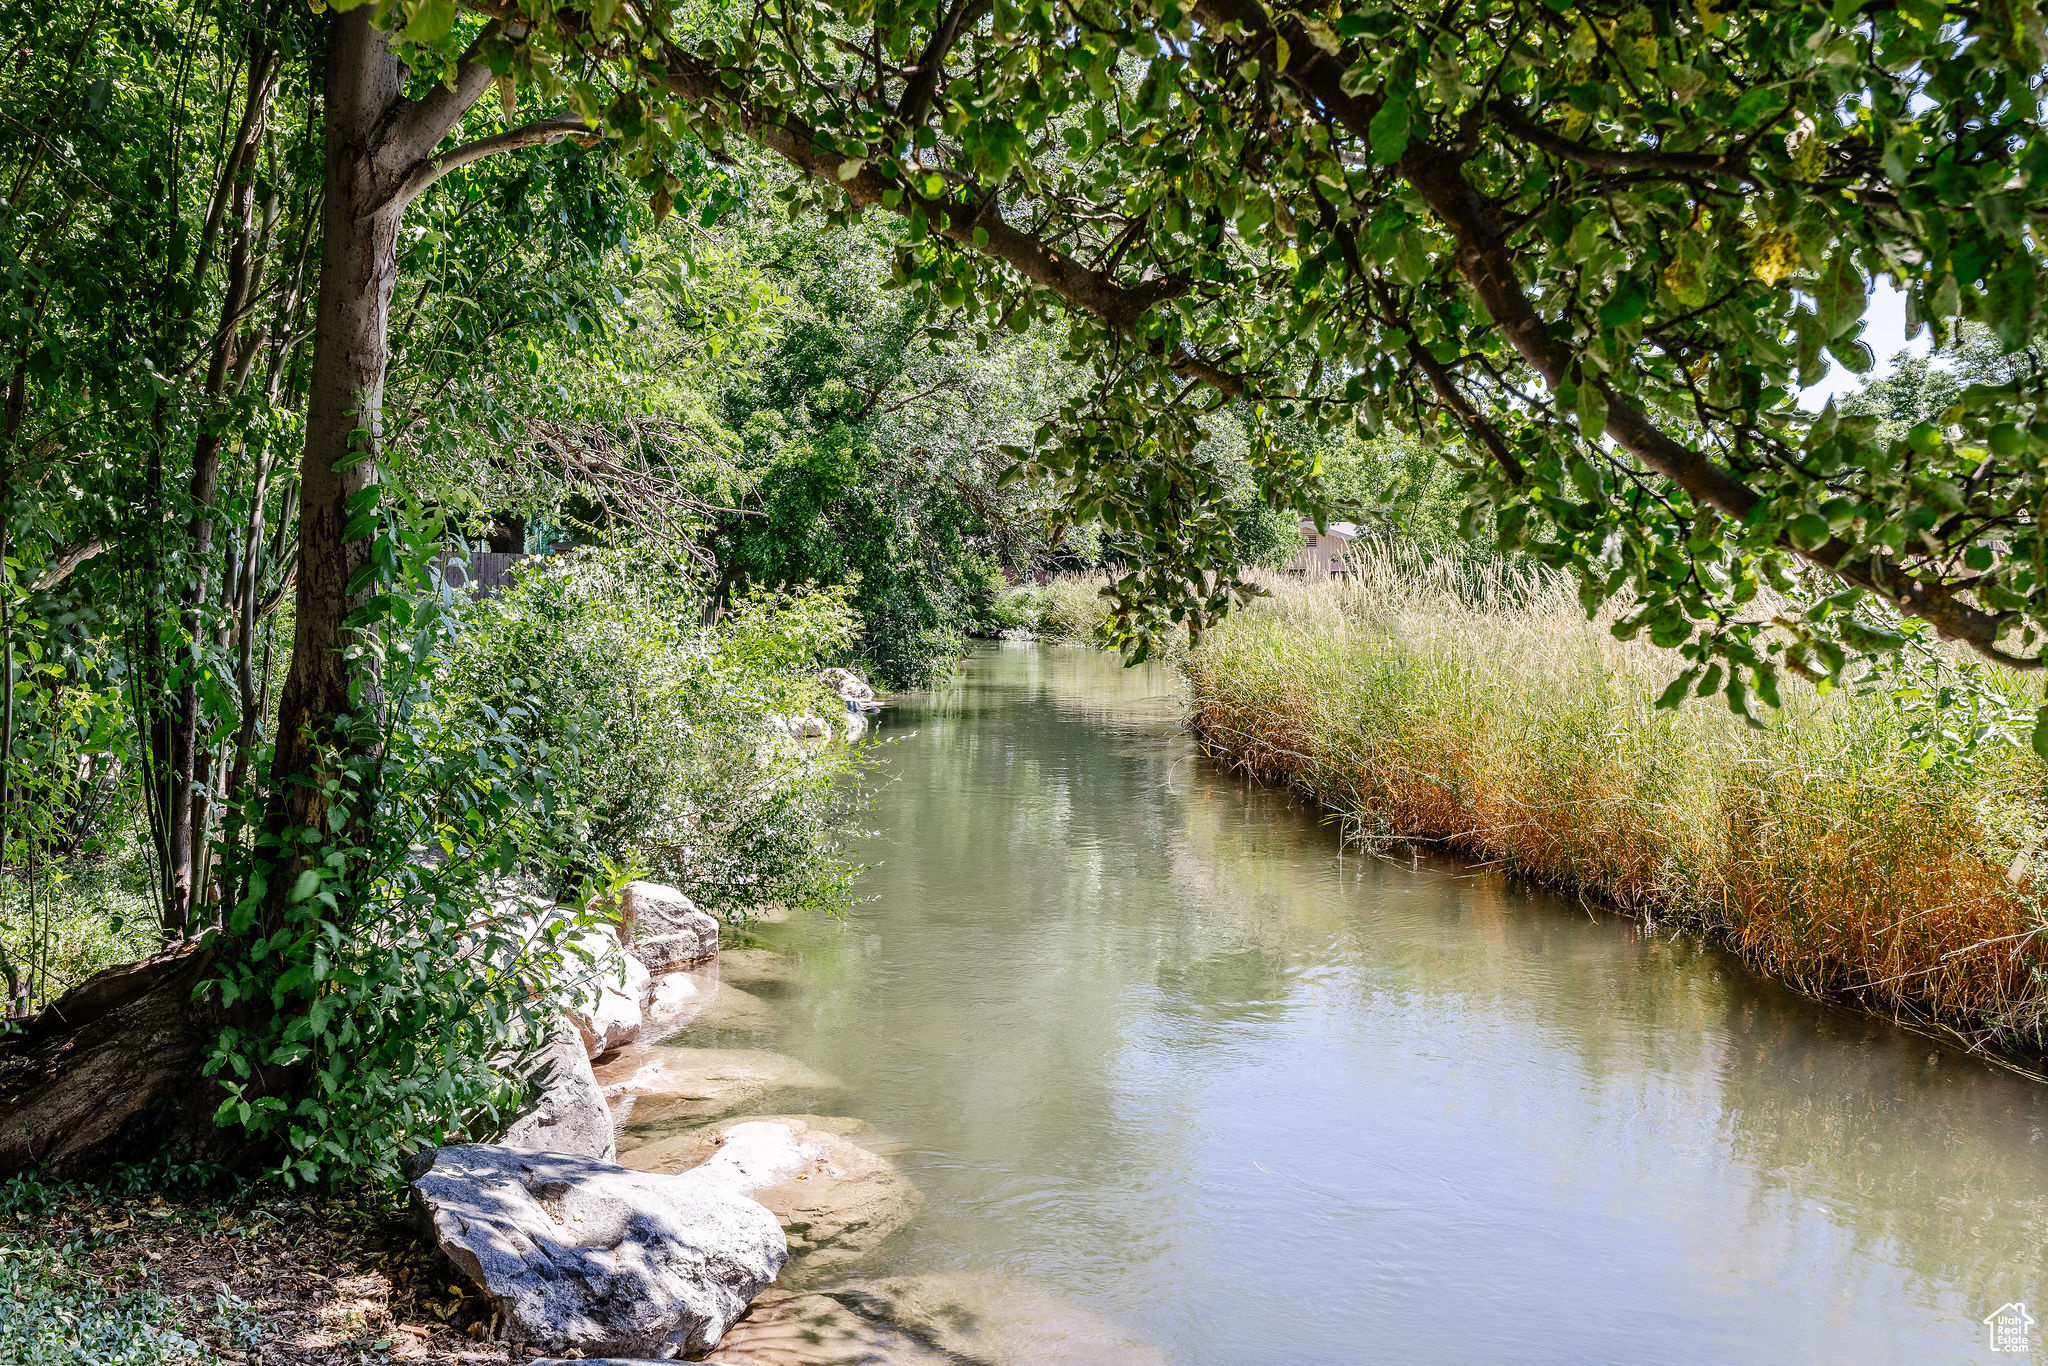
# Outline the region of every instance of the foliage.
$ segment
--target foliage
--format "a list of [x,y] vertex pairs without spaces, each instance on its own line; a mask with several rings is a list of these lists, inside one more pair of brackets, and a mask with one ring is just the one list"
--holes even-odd
[[[532,21],[525,40],[487,39],[493,58],[544,91],[564,90],[660,182],[660,159],[681,142],[756,138],[805,175],[787,196],[841,224],[868,212],[908,223],[892,282],[988,335],[1061,316],[1089,380],[1017,456],[1073,516],[1135,538],[1142,557],[1119,576],[1118,632],[1143,649],[1157,616],[1204,624],[1230,601],[1226,478],[1201,448],[1206,415],[1233,403],[1248,421],[1251,462],[1267,500],[1319,516],[1325,501],[1312,463],[1274,437],[1278,419],[1425,430],[1462,441],[1484,462],[1469,498],[1470,521],[1576,575],[1589,610],[1627,589],[1637,605],[1615,628],[1689,653],[1693,682],[1747,715],[1787,671],[1836,678],[1850,655],[1892,643],[1864,608],[1879,597],[1996,657],[2029,658],[2038,644],[2048,543],[2034,530],[2047,438],[2035,337],[2040,248],[2029,226],[2048,195],[2048,136],[2040,132],[2044,33],[2035,9],[1807,2],[1719,5],[1471,0],[1448,9],[1366,0],[1315,11],[1200,0],[1185,8],[1033,0],[981,9],[929,0],[875,14],[780,0],[706,35],[664,15],[520,0],[489,8]],[[1867,419],[1802,411],[1795,395],[1833,356],[1859,371],[1871,362],[1858,337],[1870,278],[1881,273],[1905,292],[1913,329],[1982,322],[2021,371],[2011,385],[1966,393],[1949,427],[1923,423],[1887,442]],[[1747,607],[1766,587],[1796,598],[1796,609],[1759,622]],[[428,42],[449,53],[470,37],[437,23]]]
[[1348,434],[1331,443],[1323,455],[1324,483],[1334,510],[1370,529],[1392,534],[1408,542],[1446,547],[1467,539],[1485,543],[1487,527],[1470,528],[1471,537],[1461,533],[1460,523],[1472,477],[1443,448],[1384,436],[1367,439]]
[[2004,385],[2021,376],[2022,365],[2001,354],[1996,338],[1981,324],[1962,323],[1955,329],[1949,348],[1928,357],[1901,351],[1894,359],[1888,372],[1871,376],[1839,403],[1843,414],[1878,418],[1874,436],[1883,441],[1903,440],[1918,423],[1939,423],[1969,388]]
[[[246,861],[230,872],[235,894],[218,936],[231,946],[207,990],[229,1019],[210,1048],[206,1071],[224,1083],[217,1121],[238,1126],[277,1153],[276,1173],[290,1183],[349,1177],[396,1181],[400,1154],[502,1121],[518,1095],[494,1065],[509,1047],[547,1032],[534,1013],[549,1010],[586,916],[571,915],[537,925],[498,898],[507,877],[562,857],[552,828],[565,803],[549,747],[528,741],[537,699],[516,691],[497,706],[458,710],[438,704],[464,648],[466,598],[431,575],[439,522],[395,506],[384,513],[372,560],[378,588],[362,609],[358,650],[377,653],[378,690],[359,694],[354,724],[370,735],[350,752],[330,756],[314,780],[331,786],[334,814],[326,829],[262,831]],[[269,898],[268,878],[298,869],[282,899]],[[606,888],[584,886],[571,905],[588,905]],[[260,829],[261,809],[252,805],[241,820]]]
[[996,603],[996,612],[1005,629],[1021,630],[1049,643],[1106,644],[1111,608],[1104,591],[1109,582],[1105,575],[1058,575],[1042,586],[1020,586],[1004,594]]
[[[26,1230],[26,1236],[11,1227],[0,1233],[0,1358],[14,1366],[71,1366],[181,1366],[218,1359],[201,1337],[237,1336],[233,1303],[223,1296],[207,1332],[194,1322],[189,1307],[145,1285],[114,1294],[91,1274],[91,1254],[122,1237],[119,1232],[67,1230],[72,1236],[53,1236],[52,1223],[89,1196],[77,1188],[19,1175],[0,1185],[0,1221]],[[147,1185],[161,1184],[170,1173],[153,1170],[122,1173],[101,1195],[124,1197]]]
[[1240,566],[1265,569],[1280,569],[1297,556],[1307,543],[1297,514],[1255,503],[1234,512],[1232,534],[1233,563]]
[[166,1298],[142,1290],[116,1301],[71,1289],[22,1261],[10,1259],[0,1265],[0,1358],[18,1366],[73,1366],[84,1361],[100,1366],[165,1366],[202,1360],[203,1347],[176,1328],[184,1309]]
[[[1970,733],[1950,736],[1972,713],[1931,710],[1926,685],[1979,662],[1913,653],[1914,674],[1828,695],[1788,688],[1782,711],[1762,730],[1716,710],[1660,710],[1670,657],[1583,621],[1571,584],[1552,572],[1362,540],[1349,552],[1359,578],[1313,586],[1274,584],[1274,594],[1208,638],[1188,659],[1196,726],[1210,750],[1260,779],[1293,785],[1344,814],[1354,836],[1439,842],[1532,878],[1600,895],[1631,914],[1696,928],[1728,944],[1765,972],[1811,994],[1844,996],[1954,1030],[1971,1043],[2038,1050],[2048,1043],[2048,938],[2044,933],[2042,836],[2048,821],[2043,766],[1987,702]],[[2007,716],[2027,714],[2024,682],[2007,671],[1979,681]]]
[[788,719],[812,715],[827,734],[836,734],[844,706],[817,682],[819,668],[847,657],[860,627],[844,588],[791,595],[750,594],[716,629],[699,625],[701,600],[684,575],[627,551],[582,551],[533,569],[505,594],[478,606],[476,630],[457,656],[437,704],[453,717],[503,716],[524,747],[550,756],[554,790],[574,828],[553,831],[558,846],[574,854],[554,875],[573,877],[609,866],[639,870],[686,887],[702,907],[732,916],[761,903],[838,907],[851,872],[840,855],[852,795],[843,784],[858,764],[849,747],[792,738]]
[[996,490],[1000,443],[1023,439],[1038,408],[1065,381],[1042,338],[1011,336],[970,355],[934,345],[934,334],[947,332],[945,311],[885,290],[892,231],[878,224],[825,234],[752,221],[727,230],[727,248],[741,271],[759,273],[742,357],[727,354],[700,372],[735,449],[729,485],[705,488],[705,498],[730,510],[709,517],[705,537],[721,601],[753,587],[782,591],[807,583],[848,586],[860,617],[859,660],[890,686],[921,686],[950,668],[992,601],[991,576],[1032,568],[1045,537],[1025,491]]

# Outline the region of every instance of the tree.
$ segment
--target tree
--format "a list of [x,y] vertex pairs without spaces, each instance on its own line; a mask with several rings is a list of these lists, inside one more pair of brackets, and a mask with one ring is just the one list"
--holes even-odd
[[1043,511],[1024,488],[995,489],[1003,443],[1026,439],[1040,410],[1060,396],[1070,375],[1043,338],[1006,333],[978,351],[944,342],[952,311],[886,289],[893,223],[828,232],[755,220],[730,229],[736,250],[721,257],[717,295],[751,294],[745,346],[733,347],[719,334],[720,359],[678,357],[719,417],[731,454],[703,496],[712,507],[697,537],[711,559],[714,610],[751,590],[849,583],[863,624],[856,650],[865,666],[887,686],[921,686],[952,664],[990,606],[1002,571],[1026,572],[1043,539]]
[[[1022,457],[1025,474],[1057,483],[1071,508],[1142,538],[1150,566],[1123,579],[1125,629],[1148,639],[1147,601],[1198,626],[1228,605],[1217,477],[1197,452],[1202,414],[1222,403],[1329,425],[1434,424],[1468,442],[1491,466],[1474,497],[1503,540],[1577,569],[1590,607],[1628,586],[1638,599],[1621,627],[1678,648],[1741,711],[1786,668],[1831,679],[1850,653],[1892,638],[1873,602],[1916,617],[1993,659],[2033,667],[2048,551],[2034,521],[2048,428],[2036,432],[2037,219],[2048,180],[2048,138],[2039,130],[2043,28],[2035,6],[1597,3],[1354,4],[1300,11],[1243,0],[1140,4],[939,0],[852,11],[794,2],[762,4],[725,33],[691,33],[668,7],[577,7],[554,0],[470,0],[467,9],[533,26],[511,59],[523,77],[567,82],[584,110],[650,150],[679,138],[751,138],[805,173],[807,199],[833,219],[880,210],[908,223],[895,279],[1001,328],[1060,313],[1095,368],[1095,391]],[[2011,386],[1970,396],[1959,424],[1880,443],[1866,422],[1801,412],[1793,395],[1833,356],[1867,369],[1858,333],[1869,278],[1879,272],[1906,292],[1915,328],[1981,320],[2023,364]],[[1282,447],[1254,443],[1270,497],[1319,513],[1314,473]],[[1799,597],[1802,610],[1764,618],[1747,607],[1765,585]]]
[[[797,173],[784,198],[841,226],[870,213],[902,224],[888,282],[981,337],[1058,321],[1084,381],[1011,457],[1006,479],[1033,484],[1134,552],[1117,581],[1117,627],[1140,654],[1165,620],[1201,629],[1239,594],[1229,509],[1249,467],[1265,505],[1323,517],[1327,501],[1312,450],[1290,433],[1394,428],[1462,441],[1476,456],[1467,513],[1501,541],[1577,571],[1589,611],[1625,589],[1634,599],[1616,627],[1683,650],[1690,666],[1665,697],[1721,691],[1745,714],[1786,669],[1832,681],[1853,653],[1895,645],[1900,613],[2001,662],[2035,668],[2048,611],[2039,289],[2048,156],[2041,110],[2044,29],[2034,0],[1976,9],[1927,0],[1749,4],[1473,0],[1426,6],[1356,0],[1310,11],[1241,0],[916,0],[884,7],[773,0],[730,14],[635,0],[379,0],[337,6],[327,29],[320,278],[301,470],[296,635],[269,781],[266,926],[314,873],[305,844],[351,821],[342,780],[376,743],[358,723],[378,687],[373,509],[398,225],[407,201],[446,171],[494,151],[574,134],[603,140],[659,218],[672,209],[691,148],[754,142]],[[1832,357],[1868,369],[1859,333],[1869,279],[1882,272],[1905,292],[1914,329],[1983,323],[2010,369],[1892,439],[1869,416],[1803,412],[1795,395]],[[575,110],[438,150],[494,80],[504,98]],[[1247,434],[1240,458],[1209,438],[1226,408]],[[118,1126],[92,1114],[84,1144]]]
[[1964,324],[1956,329],[1949,348],[1935,355],[1918,355],[1904,351],[1897,353],[1887,374],[1867,379],[1854,392],[1845,396],[1839,406],[1842,414],[1877,417],[1876,439],[1887,441],[1902,439],[1920,422],[1938,423],[1969,387],[1999,388],[2023,377],[2023,370],[2004,355],[1995,337],[1981,324]]
[[[169,1108],[190,1133],[208,1127],[219,1092],[193,1086],[203,1057],[243,1068],[230,1097],[254,1131],[304,1108],[288,1105],[327,1036],[349,1032],[314,965],[331,938],[356,932],[368,911],[367,851],[406,833],[374,827],[379,781],[397,761],[378,659],[393,642],[391,599],[374,594],[421,556],[421,538],[394,523],[376,482],[399,230],[407,205],[449,173],[497,152],[551,143],[587,127],[577,116],[549,116],[438,151],[494,77],[474,53],[458,55],[414,97],[392,38],[362,10],[325,22],[320,118],[302,130],[325,148],[317,195],[319,234],[303,221],[297,262],[267,326],[256,307],[286,184],[266,130],[280,72],[277,17],[261,4],[176,15],[152,6],[138,66],[167,51],[179,72],[169,91],[153,90],[166,132],[138,171],[145,264],[111,275],[115,289],[163,278],[139,326],[75,263],[62,300],[96,330],[50,328],[33,306],[53,281],[48,255],[86,243],[101,207],[75,186],[12,224],[14,414],[6,438],[16,444],[30,379],[48,405],[36,452],[62,452],[82,434],[140,431],[147,456],[129,653],[169,933],[195,937],[168,955],[88,983],[37,1019],[0,1067],[0,1164],[74,1163],[100,1156],[136,1122]],[[261,837],[246,847],[227,840],[232,886],[209,869],[211,815],[224,804],[208,775],[214,737],[200,745],[199,701],[239,625],[237,773],[248,765],[264,707],[251,682],[267,465],[256,461],[244,534],[222,562],[212,538],[228,431],[264,425],[227,403],[266,356],[272,408],[299,348],[299,273],[316,261],[302,456],[286,510],[296,507],[295,639],[259,801]],[[196,252],[187,237],[185,159],[197,141],[187,83],[209,53],[194,37],[210,17],[245,78],[238,108],[220,101],[217,167]],[[83,15],[52,101],[69,116],[104,12]],[[47,134],[27,140],[13,199],[53,148],[72,148]],[[166,498],[169,455],[186,439],[193,454],[184,498]],[[215,239],[223,242],[217,325],[202,326]],[[50,554],[47,588],[98,549]],[[82,101],[94,114],[108,105],[113,81],[102,76]],[[97,345],[98,370],[75,363],[81,332]],[[119,242],[133,221],[110,213],[97,220]],[[270,193],[259,219],[255,198],[259,156]],[[430,16],[398,39],[439,37]],[[64,166],[71,179],[97,190],[91,167]],[[458,1000],[449,1028],[475,1032]],[[23,474],[18,461],[7,470],[10,506]],[[178,381],[199,362],[203,379],[189,392]],[[478,52],[499,40],[493,23],[476,36]],[[159,610],[168,571],[175,613]],[[412,1107],[403,1078],[386,1093]],[[16,748],[8,707],[7,768]]]

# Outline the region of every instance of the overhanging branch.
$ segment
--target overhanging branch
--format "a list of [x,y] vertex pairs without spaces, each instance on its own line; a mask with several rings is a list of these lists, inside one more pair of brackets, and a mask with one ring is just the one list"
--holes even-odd
[[[1581,367],[1572,349],[1545,326],[1522,287],[1497,209],[1464,175],[1462,156],[1417,137],[1396,166],[1457,241],[1456,264],[1493,322],[1554,393],[1578,371],[1581,383],[1597,383],[1608,405],[1605,434],[1649,469],[1669,479],[1699,501],[1738,521],[1750,517],[1764,500],[1757,491],[1701,453],[1674,440],[1590,367]],[[1881,597],[1995,661],[2019,668],[2041,668],[2048,660],[2012,655],[1997,644],[2006,618],[1970,605],[1945,585],[1928,581],[1881,554],[1865,552],[1840,537],[1808,550],[1781,536],[1778,547]],[[1379,99],[1349,94],[1341,85],[1347,63],[1310,44],[1307,57],[1289,63],[1282,76],[1352,136],[1371,144],[1370,124]],[[1258,0],[1200,0],[1194,12],[1208,23],[1234,26],[1254,39],[1276,31]],[[1300,26],[1283,17],[1279,32]]]
[[395,188],[388,202],[401,208],[447,173],[496,153],[555,142],[569,136],[592,132],[579,116],[567,115],[541,120],[456,147],[417,162]]

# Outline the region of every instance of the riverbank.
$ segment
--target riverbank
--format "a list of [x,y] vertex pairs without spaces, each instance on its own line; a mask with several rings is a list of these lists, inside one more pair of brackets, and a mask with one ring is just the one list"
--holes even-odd
[[1971,1047],[2036,1055],[2048,1041],[2048,935],[2044,935],[2038,850],[2044,821],[2042,765],[2019,747],[1995,742],[1929,762],[1906,698],[1787,689],[1785,710],[1754,731],[1713,701],[1660,712],[1653,704],[1678,667],[1671,653],[1614,640],[1602,622],[1588,622],[1564,583],[1385,553],[1360,555],[1357,580],[1314,585],[1275,580],[1273,595],[1223,624],[1187,660],[1195,729],[1211,754],[1260,781],[1291,786],[1344,817],[1358,836],[1428,842],[1506,867],[1519,876],[1598,897],[1633,915],[1695,929],[1730,947],[1762,972],[1812,996],[1847,1000],[1946,1032]]

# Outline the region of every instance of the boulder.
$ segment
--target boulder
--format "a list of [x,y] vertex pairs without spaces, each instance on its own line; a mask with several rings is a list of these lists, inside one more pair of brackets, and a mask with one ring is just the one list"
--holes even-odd
[[689,1028],[693,1040],[708,1030],[735,1033],[760,1033],[770,1031],[778,1021],[772,1006],[747,992],[722,984],[715,967],[655,975],[643,1011],[639,1039],[644,1046],[653,1047]]
[[771,994],[789,985],[792,973],[791,959],[785,954],[762,948],[723,949],[718,963],[718,980],[721,984],[737,986],[755,992],[767,991]]
[[500,1140],[500,1146],[520,1150],[564,1153],[616,1162],[613,1122],[608,1102],[593,1073],[587,1050],[578,1033],[564,1021],[559,1023],[548,1044],[524,1072],[529,1099]]
[[818,681],[837,696],[849,709],[858,713],[871,714],[881,709],[872,687],[856,673],[845,668],[833,667],[822,670]]
[[625,1163],[640,1170],[694,1174],[757,1200],[772,1211],[783,1226],[792,1259],[801,1258],[806,1277],[853,1263],[909,1223],[923,1206],[923,1196],[889,1159],[866,1145],[881,1143],[880,1135],[858,1119],[803,1115],[740,1118],[681,1134],[653,1139],[627,1152]]
[[718,950],[718,923],[712,916],[696,908],[689,898],[675,888],[648,881],[627,882],[620,894],[623,936],[633,952],[647,967],[656,971],[695,964],[717,956]]
[[[595,1068],[596,1077],[612,1101],[615,1120],[623,1125],[630,1114],[636,1124],[695,1124],[763,1107],[762,1102],[781,1094],[822,1092],[840,1089],[843,1084],[788,1056],[763,1050],[694,1048],[662,1045],[635,1049]],[[622,1133],[622,1151],[644,1140]]]
[[[704,1361],[729,1366],[961,1366],[962,1358],[923,1343],[895,1325],[872,1319],[829,1295],[772,1289],[764,1293]],[[974,1366],[987,1366],[977,1358]]]
[[851,1283],[814,1294],[767,1291],[703,1361],[734,1366],[956,1366],[969,1361],[979,1366],[1166,1366],[1167,1355],[1106,1320],[1011,1278],[987,1275],[940,1274]]
[[616,939],[606,931],[594,930],[577,935],[576,944],[591,965],[566,989],[562,1003],[564,1012],[580,1033],[590,1059],[616,1050],[639,1038],[643,1023],[643,1003],[651,994],[652,974],[632,954],[622,952]]
[[707,951],[703,945],[703,936],[697,933],[666,934],[637,940],[630,951],[651,970],[661,972],[693,965],[717,955],[715,929],[712,933],[712,947]]
[[418,1158],[411,1190],[415,1210],[440,1249],[494,1303],[502,1336],[558,1352],[668,1359],[714,1346],[752,1299],[771,1283],[787,1259],[785,1238],[768,1210],[713,1180],[633,1171],[589,1158],[476,1144],[433,1149]]

